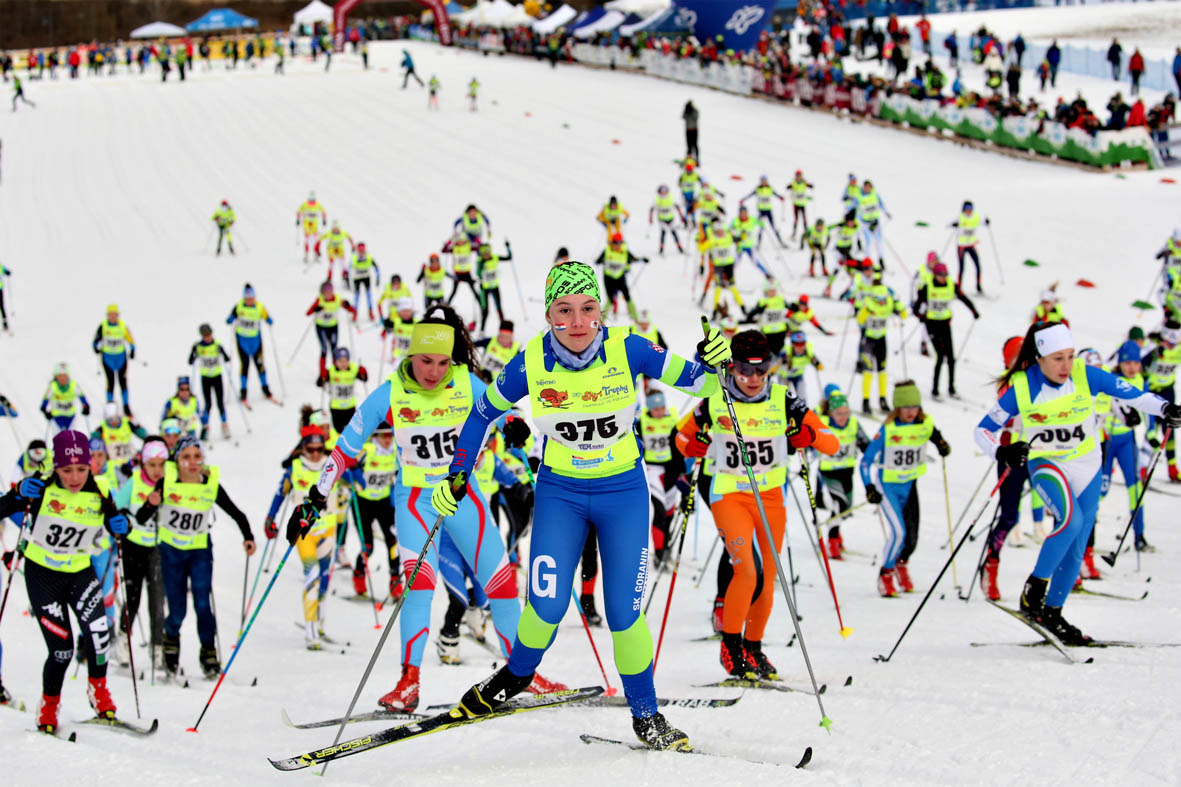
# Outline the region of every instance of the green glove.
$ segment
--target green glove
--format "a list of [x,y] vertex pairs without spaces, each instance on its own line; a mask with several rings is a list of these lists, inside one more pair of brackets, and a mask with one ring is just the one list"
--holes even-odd
[[716,327],[710,326],[706,337],[696,345],[697,354],[706,365],[715,368],[731,359],[731,351],[729,342]]
[[431,498],[431,503],[437,512],[443,516],[452,516],[457,512],[459,503],[465,496],[467,488],[465,474],[461,472],[448,475],[444,481],[434,488]]

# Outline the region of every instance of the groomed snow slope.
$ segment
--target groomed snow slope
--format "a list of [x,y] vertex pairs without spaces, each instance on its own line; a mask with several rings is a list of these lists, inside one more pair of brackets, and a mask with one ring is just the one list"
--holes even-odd
[[[37,110],[0,115],[5,171],[0,196],[0,260],[14,271],[15,337],[4,336],[1,390],[18,404],[25,440],[42,429],[36,406],[53,364],[65,359],[92,399],[102,399],[89,344],[107,302],[117,302],[140,345],[131,378],[133,408],[153,427],[203,321],[232,349],[232,334],[221,323],[248,280],[275,316],[281,359],[267,347],[272,371],[296,348],[320,273],[302,271],[292,216],[309,188],[356,239],[367,241],[384,272],[411,277],[469,201],[492,218],[496,244],[509,237],[526,297],[535,298],[559,244],[588,259],[600,251],[601,231],[592,218],[611,193],[633,212],[628,234],[634,251],[654,257],[636,293],[677,351],[689,354],[700,333],[687,267],[677,255],[658,259],[642,219],[658,183],[673,183],[682,146],[681,107],[691,97],[701,109],[703,169],[727,194],[728,209],[766,172],[780,190],[797,167],[817,186],[813,209],[834,220],[847,173],[873,179],[893,216],[885,235],[911,269],[943,243],[965,197],[991,218],[1007,284],[1001,287],[988,243],[981,248],[989,299],[960,369],[959,391],[978,408],[935,404],[929,409],[955,449],[948,461],[953,516],[990,465],[976,454],[970,430],[985,409],[1004,338],[1023,332],[1039,292],[1056,279],[1079,340],[1109,353],[1136,319],[1131,300],[1143,297],[1157,269],[1152,257],[1176,221],[1176,189],[1151,172],[1117,177],[1024,162],[821,115],[636,76],[409,45],[425,78],[435,72],[443,82],[442,112],[427,113],[425,90],[398,90],[400,43],[372,46],[373,71],[340,57],[326,76],[317,65],[290,63],[288,76],[215,70],[180,85],[136,78],[26,83]],[[1030,631],[979,601],[960,604],[948,577],[890,664],[871,661],[889,649],[920,599],[879,600],[868,558],[834,566],[845,621],[856,633],[842,642],[820,572],[794,512],[789,527],[805,633],[834,729],[824,734],[813,697],[750,692],[732,709],[670,711],[702,749],[791,765],[807,744],[817,752],[807,771],[787,772],[734,760],[637,753],[582,746],[580,731],[627,739],[629,718],[623,710],[569,709],[533,714],[342,760],[327,772],[335,784],[430,780],[437,784],[615,784],[732,783],[873,784],[1172,782],[1181,768],[1169,731],[1181,723],[1172,688],[1180,672],[1177,649],[1093,651],[1095,664],[1073,667],[1043,648],[969,647],[969,642],[1029,642]],[[198,679],[190,689],[140,686],[145,717],[160,717],[161,731],[146,742],[83,728],[75,745],[35,735],[32,715],[0,712],[10,783],[289,784],[306,776],[275,773],[265,760],[329,744],[333,730],[298,732],[280,724],[280,707],[300,720],[341,714],[377,638],[371,608],[334,599],[328,602],[329,633],[353,643],[346,654],[305,652],[299,630],[299,568],[288,565],[197,735],[188,734],[212,686]],[[1168,514],[1173,497],[1148,497],[1148,537],[1161,549],[1136,572],[1134,555],[1123,557],[1104,588],[1137,594],[1151,575],[1151,597],[1140,603],[1072,597],[1069,618],[1104,639],[1169,640],[1178,629],[1180,583],[1164,570],[1181,545]],[[317,402],[311,339],[285,374],[289,395],[284,409],[255,403],[250,437],[231,411],[238,447],[217,441],[209,455],[258,534],[279,474],[278,460],[294,441],[298,402]],[[713,537],[705,512],[688,544],[656,683],[662,696],[733,696],[734,690],[692,688],[721,678],[716,644],[689,641],[708,633],[714,566],[699,590],[690,582]],[[2,627],[5,685],[32,706],[45,651],[18,580]],[[912,572],[923,591],[946,559],[946,515],[937,463],[920,483],[924,516]],[[241,591],[243,555],[232,523],[216,525],[216,595],[221,613],[223,659],[229,655]],[[466,640],[462,667],[441,667],[428,645],[422,703],[449,702],[490,671],[492,658]],[[576,617],[569,615],[542,671],[574,686],[601,681]],[[209,248],[209,215],[223,196],[234,203],[246,254],[214,259]],[[768,651],[788,681],[807,682],[798,647],[785,648],[791,626],[780,598],[767,637]],[[864,508],[844,529],[846,542],[870,556],[882,550],[877,518]],[[396,632],[358,706],[368,709],[399,675]],[[1125,493],[1117,486],[1101,510],[1097,543],[1109,549],[1126,519]],[[1036,552],[1007,548],[1001,570],[1002,592],[1013,602]],[[837,358],[838,338],[817,338],[824,379],[847,386],[854,351]],[[542,325],[535,302],[526,320],[506,270],[506,306],[524,336]],[[62,721],[88,717],[82,678],[66,684]],[[823,282],[798,278],[807,258],[792,250],[786,288],[818,296]],[[130,678],[112,669],[112,688],[123,717],[134,718]],[[814,298],[820,321],[840,333],[848,307]],[[184,668],[197,673],[195,631],[191,612],[182,635]],[[475,74],[484,86],[478,114],[462,106],[463,85]],[[377,366],[376,332],[358,337],[356,349],[370,369]],[[931,366],[910,345],[909,371],[927,390]],[[905,294],[909,281],[891,255],[887,282]],[[958,576],[964,583],[980,547],[977,541],[960,558]],[[753,298],[758,276],[746,267],[739,281]],[[962,342],[968,314],[956,311],[957,336]],[[899,356],[891,356],[891,381],[899,378]],[[7,441],[5,469],[18,449]]]

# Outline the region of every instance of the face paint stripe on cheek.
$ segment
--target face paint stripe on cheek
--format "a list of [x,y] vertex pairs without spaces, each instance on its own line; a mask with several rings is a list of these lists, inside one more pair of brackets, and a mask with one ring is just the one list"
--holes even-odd
[[559,331],[564,331],[568,329],[566,323],[555,323],[553,326],[554,330]]

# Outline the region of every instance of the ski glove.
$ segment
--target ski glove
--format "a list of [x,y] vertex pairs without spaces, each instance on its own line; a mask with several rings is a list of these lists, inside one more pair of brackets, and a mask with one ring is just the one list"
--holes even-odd
[[116,535],[124,535],[128,532],[129,524],[127,517],[124,514],[120,513],[111,517],[108,521],[108,526],[111,532]]
[[317,486],[312,486],[310,493],[304,501],[293,510],[286,527],[286,538],[290,544],[294,544],[300,538],[306,535],[318,519],[327,503],[326,499]]
[[45,483],[39,477],[31,476],[22,480],[19,485],[19,494],[27,500],[39,499],[41,497],[45,487]]
[[942,457],[948,456],[951,452],[951,447],[944,438],[935,443],[938,454]]
[[686,457],[699,459],[705,457],[709,450],[712,439],[708,433],[699,431],[692,439],[688,440],[683,452]]
[[1181,405],[1174,404],[1169,404],[1165,405],[1162,415],[1166,423],[1170,428],[1175,429],[1181,425]]
[[1142,421],[1140,414],[1137,410],[1128,408],[1124,412],[1124,417],[1125,425],[1129,427],[1134,427],[1139,425]]
[[696,347],[697,355],[706,366],[713,368],[730,360],[731,356],[731,351],[729,342],[716,327],[710,326],[709,331],[705,339],[699,341]]
[[83,404],[82,409],[82,414],[87,417],[90,413],[90,406],[87,404]]
[[444,481],[433,489],[430,503],[441,516],[452,516],[457,512],[459,503],[466,495],[467,487],[465,473],[450,473]]
[[816,438],[816,433],[813,427],[807,424],[801,424],[793,431],[789,431],[788,442],[793,449],[803,449],[812,445]]
[[883,500],[883,497],[880,491],[874,486],[872,485],[866,488],[866,498],[869,503],[876,505],[880,504]]
[[268,516],[265,520],[264,527],[264,532],[268,540],[273,539],[278,536],[278,529],[273,517]]
[[530,435],[530,430],[528,425],[521,416],[510,415],[506,420],[503,432],[506,448],[522,448]]
[[53,417],[48,410],[41,410],[41,411],[46,419],[48,422],[48,420],[52,420]]
[[996,454],[996,460],[1003,465],[1012,468],[1021,468],[1026,466],[1029,452],[1029,443],[1021,441],[1005,446],[998,447]]

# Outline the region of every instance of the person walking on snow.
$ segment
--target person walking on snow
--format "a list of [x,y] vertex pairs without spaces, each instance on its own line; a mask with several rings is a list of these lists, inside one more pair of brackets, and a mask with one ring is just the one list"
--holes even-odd
[[217,225],[218,235],[216,255],[220,256],[223,239],[227,244],[230,254],[235,255],[232,239],[231,228],[236,221],[236,217],[227,200],[223,199],[211,219]]
[[409,78],[413,77],[421,88],[424,84],[416,72],[413,58],[407,49],[402,49],[403,54],[401,64],[404,74],[402,89],[406,89]]

